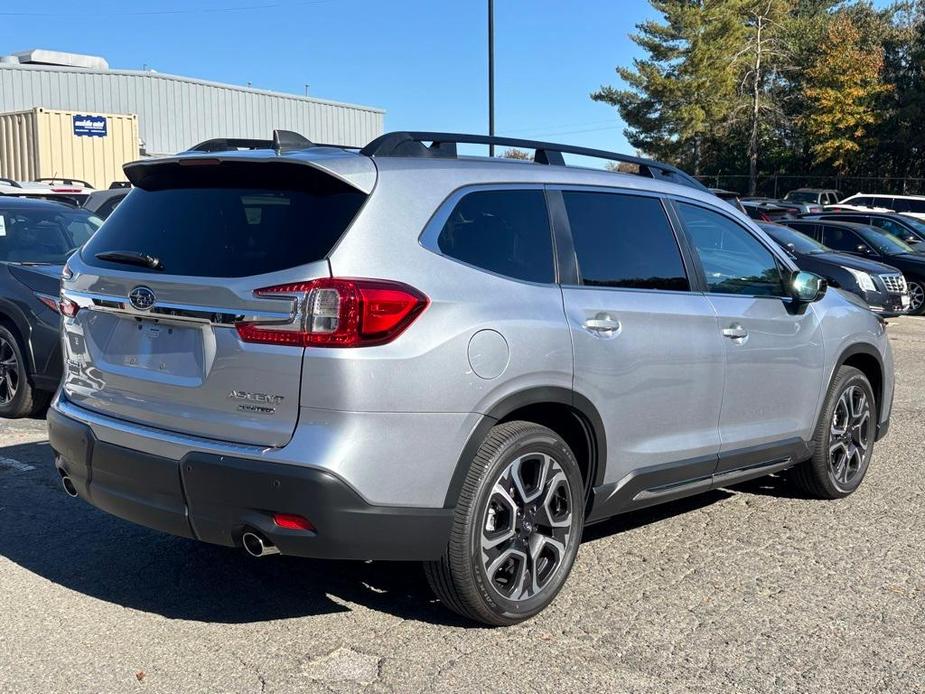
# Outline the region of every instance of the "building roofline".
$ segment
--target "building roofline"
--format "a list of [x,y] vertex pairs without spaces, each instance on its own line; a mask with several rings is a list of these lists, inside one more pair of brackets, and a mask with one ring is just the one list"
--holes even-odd
[[80,74],[111,75],[147,78],[187,83],[242,92],[288,99],[296,101],[349,108],[380,114],[386,114],[384,109],[350,103],[304,96],[288,93],[262,89],[158,72],[135,70],[110,69],[106,70],[53,65],[33,64],[0,63],[0,70],[18,70],[42,72],[64,72]]

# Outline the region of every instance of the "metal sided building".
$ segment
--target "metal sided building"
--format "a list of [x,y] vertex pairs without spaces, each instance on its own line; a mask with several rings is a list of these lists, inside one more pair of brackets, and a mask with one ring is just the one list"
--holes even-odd
[[[32,50],[0,58],[0,113],[26,112],[38,108],[78,114],[119,114],[136,116],[139,136],[138,156],[177,153],[205,140],[218,137],[267,138],[275,128],[295,131],[316,142],[362,147],[384,131],[384,111],[380,109],[159,73],[152,71],[114,70],[101,58],[43,50]],[[57,175],[81,178],[77,172],[63,171]],[[8,149],[17,145],[7,139],[0,147]],[[0,151],[0,161],[13,154]]]

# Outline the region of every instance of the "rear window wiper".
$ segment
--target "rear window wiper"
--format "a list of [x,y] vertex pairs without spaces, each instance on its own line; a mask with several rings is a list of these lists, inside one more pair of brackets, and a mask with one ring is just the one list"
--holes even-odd
[[164,266],[158,258],[138,251],[122,251],[115,250],[101,252],[94,255],[97,259],[111,262],[135,265],[146,267],[157,270],[165,270]]

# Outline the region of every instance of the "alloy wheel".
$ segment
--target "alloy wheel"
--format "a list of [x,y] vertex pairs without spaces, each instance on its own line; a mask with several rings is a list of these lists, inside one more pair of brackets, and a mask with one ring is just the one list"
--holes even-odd
[[925,302],[925,287],[916,282],[908,282],[908,288],[910,295],[910,305],[908,311],[909,313],[914,314],[920,310]]
[[829,445],[829,470],[836,485],[843,489],[850,487],[857,477],[862,471],[873,433],[870,401],[862,388],[856,385],[851,385],[842,392],[836,403],[830,428]]
[[12,402],[16,396],[19,386],[19,381],[20,377],[18,360],[13,345],[6,339],[0,336],[0,405],[7,405]]
[[504,599],[517,602],[532,598],[548,587],[565,558],[572,533],[573,510],[571,506],[571,487],[561,465],[549,455],[537,452],[521,455],[508,465],[493,485],[483,518],[480,537],[482,565],[490,588]]

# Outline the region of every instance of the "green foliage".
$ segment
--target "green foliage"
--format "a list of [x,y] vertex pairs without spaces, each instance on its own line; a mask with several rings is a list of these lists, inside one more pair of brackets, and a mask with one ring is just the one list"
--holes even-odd
[[642,23],[630,38],[643,49],[643,57],[616,69],[622,85],[601,87],[590,98],[616,106],[627,127],[625,133],[632,146],[648,155],[670,161],[694,173],[746,173],[751,165],[753,177],[774,173],[924,176],[925,168],[925,0],[904,0],[882,11],[863,0],[650,0],[660,19]]

